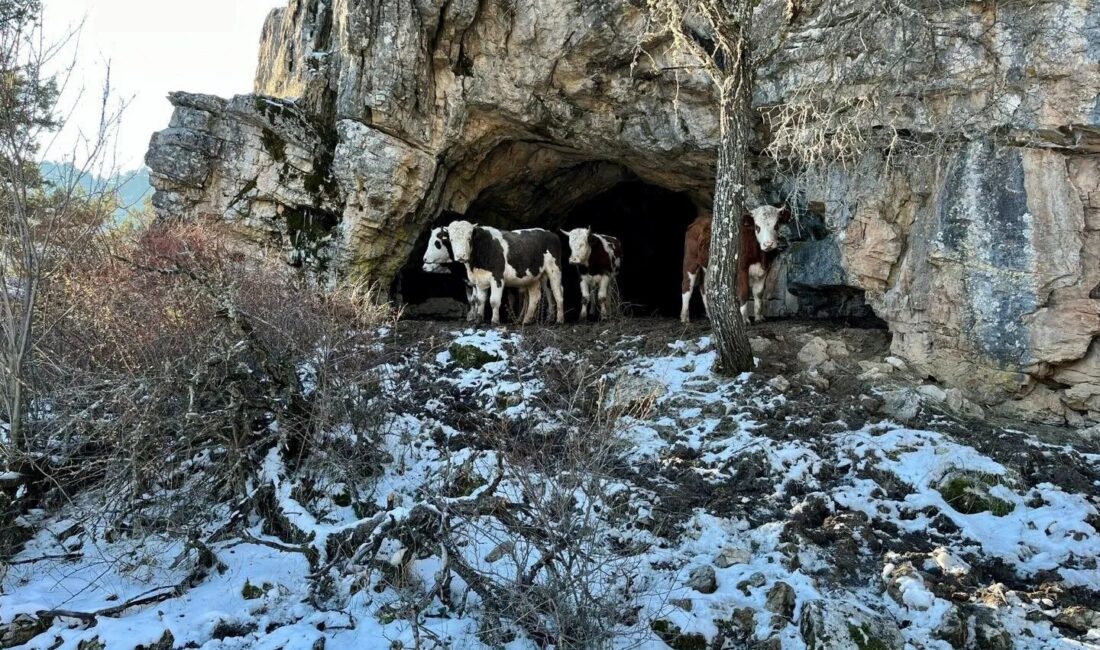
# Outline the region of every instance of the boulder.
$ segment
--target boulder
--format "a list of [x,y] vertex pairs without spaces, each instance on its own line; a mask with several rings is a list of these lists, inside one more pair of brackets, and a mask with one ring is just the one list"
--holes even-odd
[[667,391],[667,384],[657,379],[623,372],[613,376],[606,406],[610,409],[624,411],[640,408],[646,408],[656,400],[664,396]]
[[904,647],[904,642],[896,624],[888,617],[875,613],[857,604],[858,600],[852,596],[848,598],[835,598],[812,601],[804,605],[799,620],[799,630],[808,650],[884,650]]
[[913,420],[919,414],[921,405],[921,394],[912,388],[898,388],[890,390],[882,391],[880,394],[884,402],[882,410],[885,414],[903,423]]
[[697,591],[704,594],[709,594],[714,593],[717,589],[717,580],[714,567],[709,565],[703,565],[691,571],[687,583],[688,586]]
[[828,345],[825,340],[819,337],[814,337],[801,348],[797,356],[798,360],[808,368],[814,368],[819,366],[830,360],[830,356],[828,350]]
[[766,598],[765,609],[777,616],[789,620],[793,617],[796,605],[796,595],[793,588],[786,583],[781,581],[776,583],[767,593]]

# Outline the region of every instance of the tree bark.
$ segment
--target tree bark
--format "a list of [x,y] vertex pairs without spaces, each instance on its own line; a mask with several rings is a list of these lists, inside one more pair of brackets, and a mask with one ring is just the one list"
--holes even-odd
[[740,51],[728,71],[727,85],[721,89],[721,121],[722,129],[715,189],[709,266],[706,273],[706,285],[710,306],[709,312],[720,358],[718,372],[725,374],[736,374],[752,370],[754,363],[736,292],[741,219],[745,211],[745,190],[747,178],[747,155],[751,134],[752,106],[752,75],[747,37],[747,25],[742,24],[738,41]]

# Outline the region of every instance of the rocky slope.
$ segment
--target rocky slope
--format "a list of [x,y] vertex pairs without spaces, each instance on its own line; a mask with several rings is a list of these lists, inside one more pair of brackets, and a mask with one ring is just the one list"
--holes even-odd
[[[502,225],[551,224],[571,207],[629,178],[688,193],[700,207],[709,201],[718,131],[715,102],[706,81],[682,69],[660,38],[651,38],[642,7],[626,0],[292,0],[272,13],[264,27],[254,95],[224,99],[175,93],[173,123],[153,138],[148,157],[161,216],[206,215],[239,222],[261,242],[276,241],[291,261],[386,284],[396,276],[426,228],[446,210]],[[1095,0],[1061,0],[1048,3],[1009,2],[944,8],[979,27],[970,37],[946,38],[928,52],[903,53],[910,85],[868,115],[865,127],[884,127],[916,142],[933,137],[949,144],[898,159],[865,161],[874,175],[835,170],[824,183],[796,186],[761,164],[757,201],[793,200],[804,215],[816,215],[827,236],[795,245],[773,278],[771,313],[805,312],[816,296],[861,292],[894,334],[893,349],[927,375],[963,389],[986,405],[1015,398],[1003,409],[1071,425],[1100,418],[1100,217],[1100,8]],[[817,55],[843,17],[803,24],[759,79],[758,105],[777,109],[822,73]],[[865,36],[889,50],[894,34],[884,27]]]
[[[1095,646],[1100,637],[1100,504],[1097,430],[1083,435],[1044,427],[1003,427],[951,414],[964,403],[921,381],[887,352],[884,332],[785,322],[761,327],[752,342],[764,372],[723,380],[712,375],[716,354],[704,324],[683,328],[675,320],[633,319],[597,329],[575,324],[553,329],[455,331],[447,324],[402,321],[381,330],[364,356],[379,374],[355,420],[325,431],[325,446],[303,460],[276,444],[263,453],[244,498],[198,508],[182,522],[150,504],[182,501],[216,469],[208,449],[188,452],[180,477],[128,504],[114,490],[92,487],[53,510],[33,510],[19,521],[34,536],[0,573],[0,643],[29,648],[416,648],[581,648],[814,650],[889,649],[1065,650]],[[306,379],[317,377],[309,364],[299,370]]]

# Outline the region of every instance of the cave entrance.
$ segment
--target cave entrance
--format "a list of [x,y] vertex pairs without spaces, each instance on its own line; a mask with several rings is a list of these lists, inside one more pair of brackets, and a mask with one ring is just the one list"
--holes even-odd
[[[632,316],[679,316],[684,233],[697,215],[696,207],[687,195],[640,181],[626,181],[618,184],[569,210],[562,218],[562,227],[567,229],[589,226],[595,232],[617,237],[623,245],[623,264],[617,278],[618,302],[624,314]],[[566,301],[568,309],[576,309],[580,302],[579,279],[577,271],[571,267],[566,272]]]
[[[616,237],[623,243],[624,259],[617,281],[617,303],[621,313],[631,316],[677,316],[679,311],[684,232],[697,215],[697,209],[688,195],[639,180],[624,172],[614,176],[594,168],[586,180],[597,186],[560,194],[544,190],[522,192],[523,204],[517,202],[517,192],[504,188],[489,189],[471,203],[464,215],[444,212],[431,227],[445,224],[458,218],[503,229],[542,227],[559,234],[566,252],[568,248],[560,229],[588,226],[595,232]],[[427,228],[418,241],[395,286],[397,295],[406,304],[405,315],[411,318],[459,318],[465,315],[464,281],[460,273],[425,273],[420,267],[431,228]],[[567,319],[575,320],[579,314],[580,297],[578,272],[566,262],[563,277]],[[581,184],[583,176],[572,175]]]

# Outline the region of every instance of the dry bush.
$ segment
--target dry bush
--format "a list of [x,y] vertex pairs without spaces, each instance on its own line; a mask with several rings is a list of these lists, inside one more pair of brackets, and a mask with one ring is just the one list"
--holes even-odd
[[286,268],[233,248],[230,237],[209,225],[156,225],[129,237],[116,237],[103,245],[111,256],[91,256],[70,266],[54,284],[43,308],[50,329],[42,334],[35,375],[39,385],[35,424],[38,469],[50,479],[54,504],[85,484],[101,485],[110,503],[98,504],[99,514],[123,531],[178,530],[209,520],[213,505],[230,502],[251,493],[266,454],[277,447],[290,465],[321,464],[334,447],[327,439],[338,432],[349,456],[337,465],[346,473],[369,473],[375,464],[362,406],[374,389],[376,327],[389,317],[385,308],[364,308],[361,292],[349,289],[320,294]]

